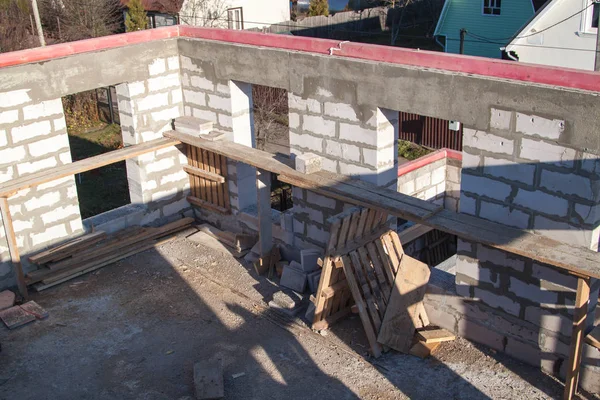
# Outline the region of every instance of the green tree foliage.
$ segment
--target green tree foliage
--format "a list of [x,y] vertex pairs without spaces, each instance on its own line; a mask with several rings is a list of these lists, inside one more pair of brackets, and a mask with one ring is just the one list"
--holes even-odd
[[311,0],[310,2],[308,15],[311,16],[318,16],[320,15],[327,16],[329,15],[329,11],[328,0]]
[[130,32],[147,29],[147,15],[140,0],[131,0],[128,4],[128,10],[125,23],[127,32]]

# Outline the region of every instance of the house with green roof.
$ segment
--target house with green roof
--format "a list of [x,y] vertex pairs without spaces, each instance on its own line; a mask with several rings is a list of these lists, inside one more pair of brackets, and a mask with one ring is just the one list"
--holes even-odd
[[464,54],[494,58],[502,58],[502,48],[506,46],[517,32],[530,20],[535,13],[537,8],[541,7],[545,1],[537,0],[446,0],[435,29],[434,36],[440,45],[449,53],[460,53],[460,30],[465,28]]

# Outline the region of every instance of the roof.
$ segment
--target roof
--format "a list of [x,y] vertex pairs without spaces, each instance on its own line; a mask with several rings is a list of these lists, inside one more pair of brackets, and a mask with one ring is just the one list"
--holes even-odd
[[[141,0],[145,10],[148,11],[152,11],[169,14],[176,14],[180,12],[184,0]],[[123,6],[127,6],[130,0],[119,0]]]
[[[558,3],[559,0],[546,0],[538,9],[537,7],[535,13],[513,36],[506,47],[506,51],[510,51],[511,46],[513,46],[514,42],[517,38],[530,30],[553,6]],[[542,0],[532,0],[535,6],[536,1],[539,2]]]

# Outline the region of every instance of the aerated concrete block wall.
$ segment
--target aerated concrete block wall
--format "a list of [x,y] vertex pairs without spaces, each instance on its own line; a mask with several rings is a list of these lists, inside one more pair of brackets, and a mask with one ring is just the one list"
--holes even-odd
[[423,166],[407,173],[402,174],[398,178],[398,192],[408,195],[440,205],[444,205],[446,187],[447,167],[447,159],[443,158]]
[[[40,101],[35,98],[32,89],[20,89],[0,93],[0,183],[72,162],[61,98]],[[68,177],[23,190],[8,199],[18,246],[23,254],[43,247],[82,232],[82,226],[74,177]],[[4,230],[0,219],[0,288],[11,286],[15,280]]]
[[[140,143],[160,137],[163,131],[171,129],[171,119],[183,115],[182,94],[176,41],[166,40],[157,42],[77,55],[0,69],[0,183],[72,162],[61,98],[67,95],[111,85],[117,85],[123,138],[126,145]],[[191,208],[185,200],[188,181],[180,166],[187,161],[179,149],[173,147],[153,152],[128,161],[127,168],[132,205],[82,221],[79,209],[75,177],[67,177],[24,190],[9,198],[19,248],[26,272],[35,268],[26,261],[28,255],[82,233],[92,219],[96,228],[121,229],[129,225],[160,223]],[[0,289],[13,286],[15,279],[6,244],[3,226],[0,230]]]
[[[321,157],[322,169],[367,181],[383,187],[396,189],[398,157],[397,152],[398,128],[398,112],[348,101],[346,95],[335,94],[324,88],[318,88],[309,95],[288,93],[290,132],[289,130],[291,158],[307,153],[313,153]],[[342,212],[345,206],[343,202],[322,196],[307,190],[293,189],[294,234],[296,239],[295,245],[301,248],[325,248],[329,237],[329,227],[327,220],[331,217]]]

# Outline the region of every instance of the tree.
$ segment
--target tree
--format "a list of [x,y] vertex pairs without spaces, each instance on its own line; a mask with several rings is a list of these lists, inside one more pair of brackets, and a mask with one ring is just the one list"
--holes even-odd
[[40,7],[40,13],[46,34],[53,38],[53,42],[67,42],[110,35],[119,31],[121,27],[122,9],[119,0],[38,0]]
[[141,2],[141,0],[130,0],[128,4],[128,9],[125,23],[127,32],[132,32],[147,29],[147,15]]
[[227,5],[226,0],[188,0],[183,3],[179,16],[181,23],[187,25],[210,27],[227,27]]
[[4,52],[15,51],[35,47],[35,31],[31,31],[32,27],[29,19],[30,11],[29,2],[26,0],[0,0],[0,52]]
[[318,16],[320,15],[327,16],[329,15],[329,11],[328,0],[311,0],[310,2],[308,15],[311,16]]

